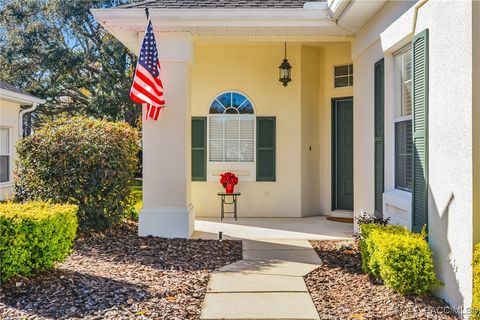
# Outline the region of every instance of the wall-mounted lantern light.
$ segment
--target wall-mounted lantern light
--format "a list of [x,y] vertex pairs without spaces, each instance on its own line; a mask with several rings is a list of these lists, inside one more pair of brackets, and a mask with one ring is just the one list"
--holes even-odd
[[285,57],[283,61],[279,67],[279,81],[286,87],[291,80],[291,70],[292,68],[287,59],[287,45],[285,41]]

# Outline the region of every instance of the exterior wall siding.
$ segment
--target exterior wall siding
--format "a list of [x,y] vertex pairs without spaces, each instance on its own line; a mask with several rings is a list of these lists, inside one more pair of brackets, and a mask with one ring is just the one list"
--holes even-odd
[[[196,47],[195,64],[192,70],[192,116],[207,116],[211,101],[220,93],[229,90],[239,91],[247,95],[253,102],[257,116],[276,116],[276,182],[255,182],[255,171],[251,172],[249,177],[241,176],[235,190],[242,193],[238,203],[239,217],[301,217],[301,46],[288,46],[288,58],[292,66],[292,82],[284,88],[278,80],[278,66],[284,57],[283,45],[200,45]],[[204,217],[219,217],[220,203],[216,192],[223,190],[217,175],[213,181],[201,182],[192,182],[192,200],[197,216]],[[225,171],[230,168],[225,165]]]
[[301,184],[301,212],[302,216],[307,216],[318,215],[320,203],[319,198],[320,192],[319,169],[319,124],[319,94],[320,72],[320,60],[319,49],[312,47],[302,46],[301,51],[301,175],[302,179]]
[[[192,116],[207,116],[210,103],[221,92],[230,90],[239,91],[247,95],[254,104],[257,116],[276,116],[277,135],[276,140],[276,182],[256,182],[254,170],[249,176],[239,176],[240,181],[236,188],[242,195],[239,199],[239,217],[294,217],[329,214],[331,209],[331,98],[353,96],[353,87],[338,89],[333,88],[333,66],[350,63],[350,44],[341,44],[324,47],[288,45],[288,58],[292,66],[292,82],[284,88],[278,80],[278,66],[283,58],[283,45],[273,44],[239,45],[197,45],[195,56],[195,64],[192,69]],[[198,217],[219,217],[220,202],[216,193],[223,190],[216,175],[212,177],[212,172],[206,172],[210,178],[208,182],[192,181],[192,202]],[[229,170],[228,164],[224,169]]]
[[[332,184],[332,98],[350,97],[354,95],[353,87],[334,88],[334,66],[352,63],[350,52],[351,50],[350,43],[330,46],[321,49],[321,72],[319,96],[320,96],[320,106],[319,117],[320,121],[319,130],[319,141],[320,155],[319,159],[320,187],[320,213],[323,215],[329,215],[332,210],[332,192],[331,188]],[[356,71],[354,65],[354,85],[357,78],[355,74]],[[354,113],[355,111],[355,96],[354,98]]]
[[[430,36],[429,47],[429,196],[429,242],[433,250],[437,274],[444,285],[435,292],[453,307],[468,308],[471,304],[472,282],[472,270],[471,265],[473,242],[473,184],[474,180],[472,164],[474,160],[473,146],[472,80],[472,1],[451,2],[430,0],[419,9],[415,35],[428,27]],[[368,128],[373,126],[373,62],[385,56],[386,71],[386,101],[385,180],[386,195],[394,189],[393,100],[393,52],[412,40],[411,33],[415,8],[410,8],[402,17],[397,16],[399,3],[390,3],[379,11],[357,36],[352,45],[357,77],[354,90],[356,98],[355,125],[355,192],[355,214],[359,215],[362,210],[372,212],[373,206],[373,175],[373,136]],[[412,203],[405,199],[399,206],[408,209]],[[409,213],[405,212],[407,216],[410,221]]]
[[20,109],[20,104],[4,100],[0,100],[0,126],[8,127],[10,130],[10,155],[11,153],[10,162],[10,182],[0,183],[0,201],[5,199],[12,195],[13,189],[13,174],[12,174],[15,162],[16,156],[16,151],[15,146],[18,139],[18,116]]

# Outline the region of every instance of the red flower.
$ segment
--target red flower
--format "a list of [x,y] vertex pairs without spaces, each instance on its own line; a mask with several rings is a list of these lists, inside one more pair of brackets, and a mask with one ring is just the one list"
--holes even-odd
[[235,174],[230,172],[226,172],[226,173],[221,174],[220,184],[221,183],[225,188],[227,184],[234,184],[234,185],[238,184],[238,179]]

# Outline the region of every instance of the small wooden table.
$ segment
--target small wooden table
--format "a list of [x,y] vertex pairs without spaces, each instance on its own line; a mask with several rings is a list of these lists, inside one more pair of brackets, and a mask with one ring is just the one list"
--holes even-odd
[[[238,192],[230,193],[220,192],[216,194],[221,197],[221,220],[223,220],[226,213],[227,214],[233,214],[236,221],[237,219],[237,197],[241,195],[242,194]],[[233,205],[233,207],[234,211],[229,212],[225,212],[225,205]],[[229,196],[233,197],[229,203],[226,199]]]

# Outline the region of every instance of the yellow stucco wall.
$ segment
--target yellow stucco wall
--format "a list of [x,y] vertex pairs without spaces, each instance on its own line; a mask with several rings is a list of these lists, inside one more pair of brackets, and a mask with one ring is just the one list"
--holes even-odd
[[10,128],[10,155],[11,153],[10,162],[10,182],[0,183],[0,200],[4,200],[6,198],[10,196],[13,190],[13,177],[12,173],[15,160],[16,156],[15,145],[18,139],[18,114],[20,110],[20,104],[0,99],[0,126]]
[[318,215],[320,203],[319,196],[320,192],[319,173],[319,156],[320,152],[319,143],[319,99],[320,71],[320,53],[318,48],[312,47],[302,46],[301,51],[301,175],[302,179],[301,184],[301,210],[302,216]]
[[332,98],[345,97],[353,96],[353,87],[338,88],[334,88],[334,82],[333,69],[335,65],[339,65],[352,63],[350,55],[350,44],[341,44],[322,48],[321,50],[320,71],[321,77],[319,95],[320,99],[319,114],[320,123],[319,130],[319,146],[320,150],[319,165],[319,172],[320,190],[319,194],[320,202],[320,213],[326,215],[330,213],[332,208],[332,193],[331,189],[332,177],[332,158],[331,154],[332,146],[332,107],[331,102]]
[[[278,66],[283,58],[283,44],[267,44],[231,45],[197,45],[195,49],[195,63],[192,69],[192,116],[207,116],[210,103],[219,93],[230,90],[242,92],[251,99],[255,107],[257,116],[275,116],[277,121],[276,152],[276,182],[262,182],[246,181],[242,176],[236,188],[242,195],[239,201],[239,215],[245,217],[297,217],[330,212],[322,209],[330,207],[331,162],[330,101],[332,97],[353,95],[351,89],[333,89],[333,65],[349,63],[350,47],[345,45],[326,48],[293,44],[288,46],[288,58],[292,66],[292,82],[285,88],[278,81]],[[213,181],[203,182],[192,182],[192,201],[197,217],[219,217],[220,202],[216,193],[223,189],[215,177]],[[255,171],[250,178],[255,178]]]

